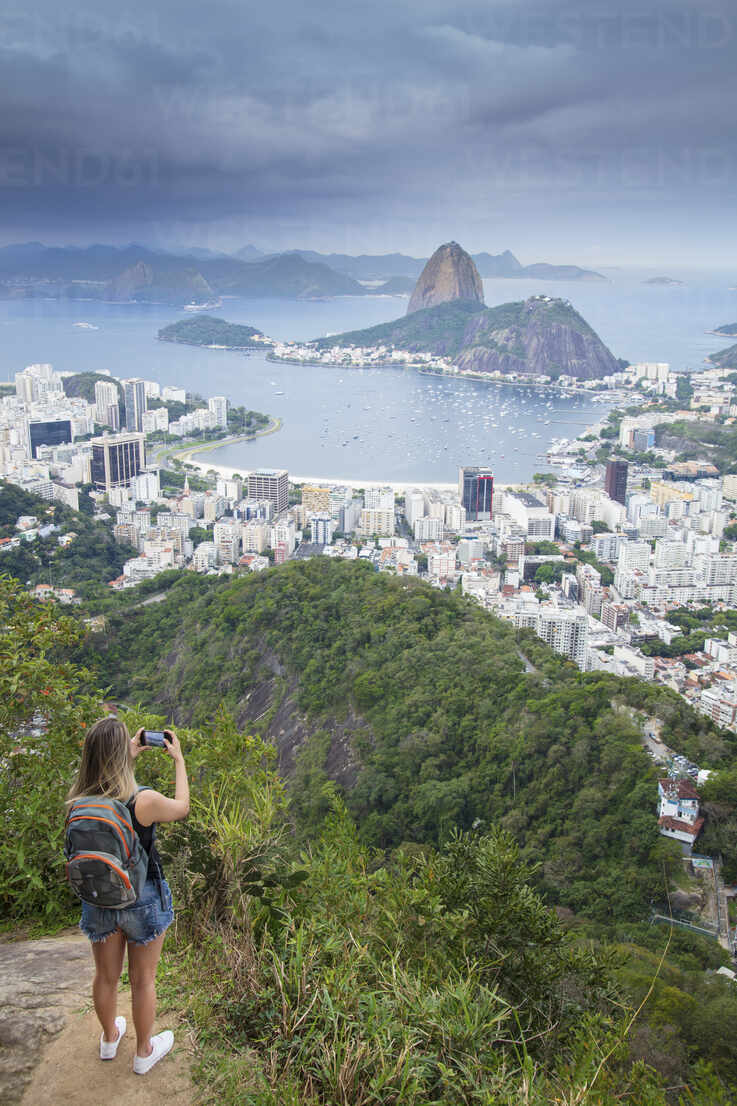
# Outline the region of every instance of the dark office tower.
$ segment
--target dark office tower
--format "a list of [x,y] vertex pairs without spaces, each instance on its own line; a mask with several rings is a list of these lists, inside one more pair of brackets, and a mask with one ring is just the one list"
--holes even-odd
[[29,422],[29,440],[32,457],[36,458],[38,445],[55,445],[71,443],[73,439],[71,424],[71,420],[67,419],[47,421],[35,421]]
[[459,470],[459,496],[462,505],[465,509],[467,520],[476,521],[490,519],[492,512],[493,490],[493,475],[488,469],[477,467],[464,467]]
[[123,382],[125,403],[126,427],[129,431],[138,432],[142,431],[142,415],[147,410],[145,391],[145,385],[143,379],[133,378]]
[[605,493],[612,499],[624,505],[626,501],[627,480],[628,472],[628,463],[623,460],[611,460],[607,462],[605,481]]
[[129,486],[133,478],[145,470],[145,437],[144,433],[132,434],[121,433],[116,435],[108,435],[92,440],[91,480],[97,490],[109,492],[114,487]]

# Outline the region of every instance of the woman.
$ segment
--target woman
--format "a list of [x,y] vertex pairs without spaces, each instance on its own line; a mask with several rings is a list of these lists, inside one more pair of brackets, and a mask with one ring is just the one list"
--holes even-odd
[[141,728],[131,740],[125,725],[112,716],[94,723],[86,733],[80,769],[68,797],[70,801],[81,796],[101,795],[128,803],[134,828],[150,858],[143,892],[132,907],[120,910],[96,907],[83,902],[80,928],[90,938],[96,971],[93,986],[94,1007],[103,1030],[100,1041],[100,1058],[106,1060],[113,1059],[126,1029],[126,1019],[116,1015],[117,989],[127,945],[133,1019],[137,1037],[134,1072],[144,1074],[172,1049],[174,1038],[170,1030],[151,1036],[155,1017],[155,978],[166,930],[173,920],[172,898],[155,845],[156,823],[183,820],[189,812],[189,789],[185,763],[178,738],[173,729],[166,730],[165,752],[175,761],[175,797],[171,800],[153,789],[139,789],[134,776],[134,761],[144,749]]

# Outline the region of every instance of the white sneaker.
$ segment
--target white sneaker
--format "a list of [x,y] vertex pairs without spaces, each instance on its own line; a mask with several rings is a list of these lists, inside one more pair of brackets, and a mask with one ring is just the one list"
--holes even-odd
[[115,1041],[105,1041],[103,1032],[100,1039],[100,1058],[103,1060],[110,1060],[115,1058],[120,1043],[126,1031],[126,1019],[122,1016],[117,1016],[115,1023],[119,1035]]
[[136,1054],[134,1058],[133,1071],[137,1074],[145,1074],[161,1059],[170,1051],[173,1046],[174,1040],[173,1032],[167,1030],[157,1035],[151,1037],[152,1051],[148,1056],[142,1057]]

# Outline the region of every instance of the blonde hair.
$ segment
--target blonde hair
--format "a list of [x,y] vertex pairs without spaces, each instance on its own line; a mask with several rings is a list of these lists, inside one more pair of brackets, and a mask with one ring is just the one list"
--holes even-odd
[[115,717],[110,716],[93,723],[86,733],[81,760],[76,779],[68,794],[68,802],[80,796],[101,795],[126,801],[136,792],[136,786],[127,727]]

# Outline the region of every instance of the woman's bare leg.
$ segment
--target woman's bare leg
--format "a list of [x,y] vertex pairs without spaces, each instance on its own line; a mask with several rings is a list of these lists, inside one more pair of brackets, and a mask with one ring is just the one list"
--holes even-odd
[[92,951],[96,969],[93,984],[93,999],[96,1013],[103,1029],[104,1040],[110,1042],[117,1040],[118,1033],[115,1023],[117,1004],[117,994],[118,982],[121,974],[126,943],[126,937],[119,929],[102,941],[92,943]]
[[145,945],[128,943],[128,967],[132,996],[132,1012],[137,1038],[136,1052],[139,1057],[147,1056],[152,1052],[151,1035],[155,1019],[156,1003],[155,980],[157,967],[166,934],[164,933]]

